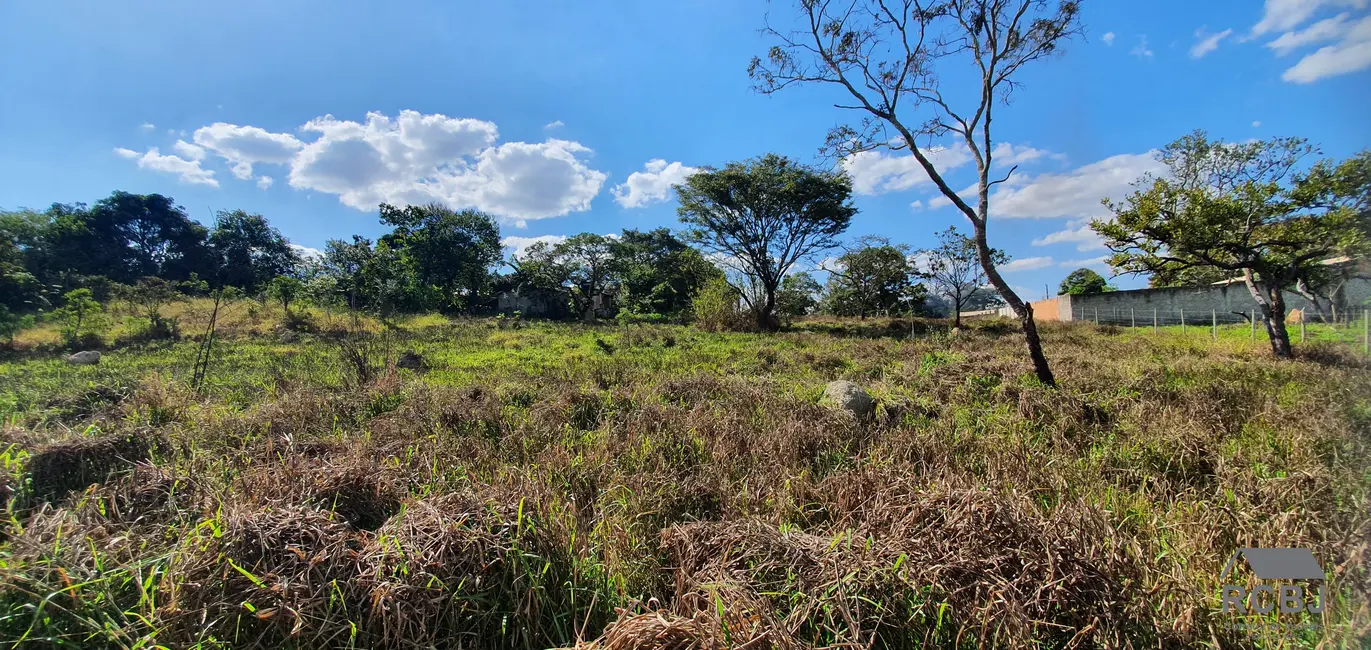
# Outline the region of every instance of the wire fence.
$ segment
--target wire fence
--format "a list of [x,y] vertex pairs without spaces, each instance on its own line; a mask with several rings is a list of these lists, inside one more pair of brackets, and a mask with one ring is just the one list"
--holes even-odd
[[[1122,308],[1100,308],[1084,307],[1072,309],[1072,320],[1097,324],[1156,330],[1162,327],[1180,327],[1183,332],[1195,327],[1218,338],[1219,327],[1240,324],[1248,325],[1254,338],[1265,331],[1264,317],[1256,309],[1245,312],[1210,310],[1205,311]],[[1286,322],[1292,339],[1303,343],[1316,328],[1318,338],[1360,344],[1363,354],[1371,356],[1371,309],[1359,309],[1321,316],[1308,311],[1302,312],[1298,322]]]

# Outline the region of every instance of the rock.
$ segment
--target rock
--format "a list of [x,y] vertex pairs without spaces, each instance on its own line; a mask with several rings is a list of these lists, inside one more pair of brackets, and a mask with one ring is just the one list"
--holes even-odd
[[70,364],[75,365],[96,365],[100,362],[102,354],[98,351],[81,351],[67,357],[66,361]]
[[821,404],[847,411],[859,419],[871,418],[875,411],[875,401],[864,389],[852,382],[844,380],[829,382],[825,389]]
[[400,356],[396,363],[397,368],[416,370],[421,370],[428,367],[422,356],[412,351],[407,351]]

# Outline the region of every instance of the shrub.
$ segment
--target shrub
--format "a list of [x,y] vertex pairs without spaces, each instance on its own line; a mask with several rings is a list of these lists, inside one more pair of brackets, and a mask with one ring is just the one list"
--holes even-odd
[[93,297],[91,290],[83,288],[67,292],[64,296],[64,306],[53,312],[53,317],[61,326],[61,334],[65,343],[70,347],[78,347],[98,339],[99,335],[108,327],[108,321],[101,306]]
[[7,344],[12,345],[15,337],[18,332],[33,326],[35,320],[33,315],[19,314],[10,311],[7,307],[0,305],[0,338],[3,338]]
[[748,320],[739,305],[739,292],[722,278],[713,280],[702,286],[692,299],[692,310],[697,327],[706,331],[724,331],[729,330],[738,331],[746,329]]

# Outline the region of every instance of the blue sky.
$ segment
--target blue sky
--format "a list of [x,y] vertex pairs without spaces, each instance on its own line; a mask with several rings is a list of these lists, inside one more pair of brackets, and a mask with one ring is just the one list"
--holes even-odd
[[[769,9],[778,20],[792,9],[785,1],[455,3],[451,2],[52,2],[0,3],[0,207],[44,207],[53,202],[94,202],[115,189],[172,196],[201,222],[212,222],[212,210],[239,208],[264,214],[296,243],[319,249],[328,238],[381,234],[375,203],[433,200],[478,207],[498,215],[512,245],[530,238],[676,225],[674,197],[664,189],[695,168],[775,152],[813,162],[828,128],[860,116],[831,106],[842,99],[833,88],[803,88],[768,97],[751,92],[745,68],[771,44],[758,32]],[[1371,24],[1367,0],[1157,1],[1085,1],[1085,36],[1069,44],[1064,54],[1028,69],[1010,107],[998,109],[996,139],[1021,168],[992,203],[991,242],[1014,256],[1006,277],[1032,299],[1080,265],[1095,265],[1104,253],[1080,220],[1101,214],[1099,198],[1119,195],[1136,176],[1153,167],[1148,152],[1197,127],[1229,140],[1297,134],[1321,145],[1327,157],[1345,157],[1371,144],[1366,108],[1371,95]],[[920,248],[947,225],[967,226],[905,155],[874,153],[847,163],[859,192],[851,237],[875,233]],[[950,140],[941,156],[954,188],[970,184],[970,166]],[[1139,286],[1144,280],[1118,279],[1120,286]]]

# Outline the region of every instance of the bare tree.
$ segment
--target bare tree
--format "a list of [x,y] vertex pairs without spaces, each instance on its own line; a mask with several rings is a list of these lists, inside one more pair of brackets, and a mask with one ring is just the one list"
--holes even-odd
[[[933,285],[934,291],[948,300],[952,308],[954,316],[954,327],[960,327],[962,312],[986,281],[986,274],[980,263],[975,242],[961,233],[954,227],[950,227],[937,235],[939,247],[919,251],[916,255],[916,271]],[[997,249],[990,249],[992,263],[999,264],[1008,263],[1008,255]]]
[[[1024,65],[1050,56],[1063,42],[1080,33],[1078,2],[1065,0],[1053,6],[1045,0],[799,0],[801,29],[782,31],[769,25],[762,32],[780,42],[769,50],[767,59],[754,58],[748,71],[756,90],[769,95],[793,85],[814,83],[836,85],[854,100],[834,106],[866,113],[859,126],[837,126],[828,135],[826,148],[831,155],[846,156],[879,148],[909,150],[942,194],[972,222],[979,260],[989,281],[1020,318],[1036,375],[1043,384],[1055,386],[1055,380],[1042,350],[1031,308],[1009,286],[996,269],[986,235],[991,187],[1007,180],[1015,169],[992,181],[992,110],[1021,85],[1012,78]],[[975,207],[956,193],[928,157],[934,139],[950,134],[962,137],[972,156],[977,172]],[[979,91],[964,107],[943,93],[937,68],[941,63],[969,59],[979,73]]]

